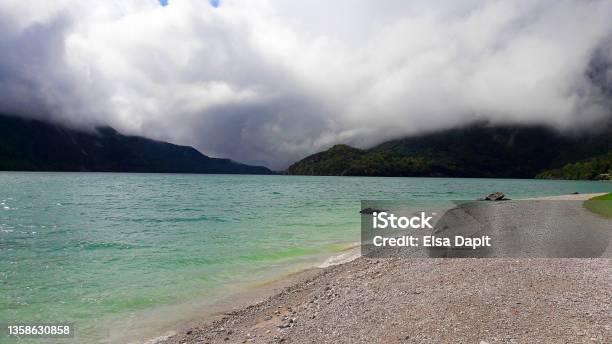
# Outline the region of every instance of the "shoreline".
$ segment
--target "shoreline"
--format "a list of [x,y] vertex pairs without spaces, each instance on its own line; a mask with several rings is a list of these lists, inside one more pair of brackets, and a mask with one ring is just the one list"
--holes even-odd
[[[473,342],[477,343],[516,342],[571,342],[608,343],[612,338],[609,312],[612,307],[609,286],[612,282],[612,259],[373,259],[359,258],[351,262],[322,269],[312,270],[265,299],[236,310],[230,310],[216,317],[197,321],[185,327],[172,336],[149,342],[147,344],[208,343],[287,343],[335,342],[339,343],[400,342],[410,343],[433,342]],[[474,286],[469,281],[477,281]]]
[[598,196],[606,195],[608,193],[597,193],[573,194],[565,195],[549,196],[530,198],[524,200],[541,200],[564,201],[585,201]]
[[[380,341],[408,342],[437,341],[504,342],[508,340],[554,342],[562,339],[573,338],[575,342],[607,342],[612,340],[612,329],[604,324],[612,322],[604,313],[611,310],[612,293],[606,287],[612,284],[612,260],[606,258],[594,259],[546,258],[502,259],[368,259],[360,257],[357,246],[335,255],[316,267],[287,276],[271,283],[265,292],[257,297],[244,297],[243,303],[214,316],[204,317],[184,325],[172,335],[159,337],[145,342],[146,344],[209,343],[280,342],[367,342],[377,337]],[[554,306],[546,299],[544,303],[531,300],[515,302],[499,294],[493,298],[505,307],[479,310],[488,313],[504,313],[502,320],[512,323],[505,313],[513,313],[511,305],[528,305],[539,310],[536,315],[523,320],[520,327],[507,328],[502,337],[486,335],[495,328],[486,329],[488,322],[478,324],[458,322],[464,326],[474,326],[474,334],[464,333],[459,337],[448,337],[449,333],[429,333],[434,326],[421,326],[424,319],[402,318],[387,325],[386,319],[399,308],[388,302],[376,302],[377,297],[385,300],[399,296],[403,304],[413,302],[437,287],[431,283],[420,284],[415,282],[425,277],[443,284],[445,279],[454,282],[446,296],[476,297],[477,304],[490,304],[477,296],[488,291],[478,284],[466,289],[472,281],[487,281],[491,275],[508,287],[515,296],[538,285],[541,293],[531,291],[534,297],[550,295],[546,289],[548,284],[563,285],[566,289],[554,297],[566,298],[565,291],[595,300],[599,299],[599,303],[589,303],[588,308],[597,311],[599,321],[583,323],[578,315],[562,314],[556,316],[544,315],[544,309]],[[351,323],[350,328],[359,333],[363,327],[371,329],[353,338],[343,323],[342,330],[331,330],[329,323],[342,323],[341,317],[356,317],[333,305],[334,301],[344,303],[357,314],[369,312],[368,308],[377,308],[388,314],[385,318],[375,314],[369,321]],[[530,327],[534,319],[554,321],[546,335],[537,335],[534,328],[515,334],[517,328]],[[538,200],[585,200],[601,194],[580,194],[534,198]],[[587,326],[586,330],[569,332],[560,330],[564,325],[572,322]],[[375,326],[388,328],[395,337],[391,338],[389,333],[373,336]],[[465,314],[460,305],[451,303],[446,306],[454,310],[453,317]],[[445,306],[440,298],[436,306],[421,304],[422,309],[430,311]],[[400,278],[389,271],[394,270],[400,274],[411,272],[415,280]],[[591,274],[600,284],[579,278],[584,273]],[[368,301],[367,295],[372,297],[369,307],[360,306],[358,300]],[[408,324],[413,334],[404,334],[405,330],[396,330]],[[445,270],[444,274],[431,277],[431,271]],[[397,288],[397,284],[408,284],[414,289]],[[524,289],[526,271],[531,283]],[[363,295],[356,297],[352,289],[360,289]],[[542,283],[541,276],[548,276],[548,283]],[[331,332],[320,333],[321,328],[328,328]],[[578,310],[564,309],[570,313]],[[557,272],[550,275],[550,268]],[[500,275],[498,271],[507,271]],[[398,294],[389,291],[394,289]]]
[[195,327],[200,326],[204,323],[216,321],[241,310],[262,302],[273,297],[287,288],[300,283],[317,275],[327,268],[348,263],[356,259],[360,258],[360,247],[359,243],[345,243],[345,248],[328,256],[313,260],[311,264],[303,266],[294,271],[285,272],[273,278],[259,281],[252,282],[243,290],[219,300],[211,305],[210,309],[190,320],[178,322],[175,326],[168,327],[159,335],[154,337],[134,338],[127,343],[134,344],[160,344],[176,335]]

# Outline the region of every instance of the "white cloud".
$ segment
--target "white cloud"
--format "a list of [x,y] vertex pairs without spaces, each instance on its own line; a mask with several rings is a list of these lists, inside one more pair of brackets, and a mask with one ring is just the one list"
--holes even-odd
[[0,80],[0,109],[29,116],[48,117],[81,125],[110,124],[123,131],[195,146],[206,154],[225,156],[246,162],[263,163],[279,168],[305,155],[339,142],[368,146],[393,137],[457,125],[480,118],[505,123],[544,123],[560,127],[583,125],[610,114],[610,77],[589,78],[587,73],[596,60],[599,73],[611,75],[612,2],[604,0],[583,0],[402,2],[349,1],[225,0],[215,9],[206,0],[173,0],[164,8],[156,0],[104,1],[85,2],[73,0],[48,2],[8,0],[0,4],[0,28],[6,33],[0,39]]

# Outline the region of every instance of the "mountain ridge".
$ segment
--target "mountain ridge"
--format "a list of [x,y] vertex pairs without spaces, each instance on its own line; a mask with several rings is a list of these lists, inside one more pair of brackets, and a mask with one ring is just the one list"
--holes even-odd
[[275,173],[263,166],[252,166],[225,159],[208,157],[192,147],[178,145],[137,136],[122,135],[110,126],[98,127],[89,132],[35,119],[28,119],[7,115],[0,115],[0,170],[11,171],[66,171],[110,172],[190,173],[267,174]]
[[560,168],[567,164],[612,152],[612,132],[609,128],[597,134],[583,135],[564,135],[552,129],[542,126],[493,126],[488,124],[478,123],[469,126],[438,131],[420,135],[387,141],[368,149],[359,149],[344,145],[336,145],[325,151],[308,156],[288,167],[285,173],[292,175],[315,175],[449,177],[533,178],[550,169]]
[[612,150],[606,154],[600,155],[590,158],[567,164],[559,168],[546,170],[537,175],[536,178],[541,179],[582,180],[612,180]]

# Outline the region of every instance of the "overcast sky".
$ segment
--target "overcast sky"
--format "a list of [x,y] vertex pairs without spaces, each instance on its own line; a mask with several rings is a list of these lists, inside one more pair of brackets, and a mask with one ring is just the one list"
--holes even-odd
[[191,145],[208,155],[220,156],[281,169],[297,159],[340,142],[365,148],[390,138],[459,125],[477,120],[489,120],[495,123],[543,123],[560,128],[587,126],[611,113],[612,72],[612,0],[460,1],[252,0],[235,1],[227,0],[91,0],[3,0],[0,6],[0,106],[2,112],[66,122],[76,126],[111,125],[122,132]]

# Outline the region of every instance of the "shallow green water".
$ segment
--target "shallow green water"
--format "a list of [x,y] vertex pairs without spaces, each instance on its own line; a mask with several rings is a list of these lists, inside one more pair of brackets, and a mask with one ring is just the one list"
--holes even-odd
[[255,282],[273,278],[306,266],[359,240],[359,208],[361,199],[433,199],[437,200],[474,199],[493,191],[503,190],[512,198],[561,194],[612,191],[612,183],[523,180],[261,176],[129,174],[65,173],[0,173],[0,323],[46,321],[63,321],[75,323],[80,342],[115,342],[137,337],[155,336],[175,323],[207,311],[215,301],[234,294]]

